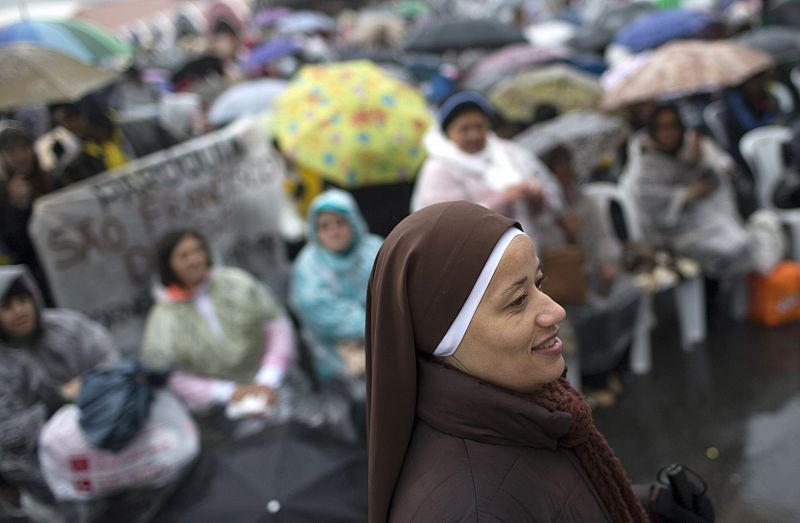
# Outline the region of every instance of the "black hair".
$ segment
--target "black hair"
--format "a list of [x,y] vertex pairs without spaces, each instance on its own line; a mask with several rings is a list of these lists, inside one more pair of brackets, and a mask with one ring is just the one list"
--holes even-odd
[[167,233],[160,238],[157,244],[157,267],[162,285],[167,286],[174,284],[182,284],[175,274],[170,264],[170,259],[174,250],[181,241],[187,237],[192,237],[198,240],[206,254],[209,267],[212,267],[211,253],[206,239],[201,233],[193,229],[178,229]]
[[10,285],[0,299],[0,304],[5,305],[8,300],[18,296],[29,296],[32,300],[34,297],[33,293],[31,290],[25,283],[22,277],[19,277]]
[[568,148],[562,145],[556,145],[541,155],[541,160],[546,166],[552,170],[552,167],[557,161],[572,158],[572,153]]
[[[673,113],[678,121],[682,136],[684,135],[686,129],[678,106],[673,104],[660,104],[654,108],[649,117],[647,123],[647,131],[650,137],[655,141],[657,141],[655,136],[657,131],[657,125],[658,117],[663,113]],[[676,150],[680,150],[683,144],[683,137],[677,146]]]
[[33,140],[29,134],[22,128],[15,125],[4,128],[0,131],[0,150],[4,150],[12,145],[13,145],[21,142],[33,147]]

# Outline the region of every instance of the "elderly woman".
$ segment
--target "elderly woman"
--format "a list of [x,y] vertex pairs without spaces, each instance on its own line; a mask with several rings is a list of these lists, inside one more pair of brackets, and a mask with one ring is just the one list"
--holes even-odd
[[159,243],[158,252],[159,271],[162,285],[156,292],[156,302],[148,316],[144,334],[141,357],[144,362],[156,367],[174,366],[175,370],[170,379],[169,386],[192,410],[212,414],[215,409],[250,396],[262,397],[268,404],[274,404],[285,375],[293,359],[294,345],[293,326],[276,300],[261,283],[242,270],[230,267],[213,268],[206,240],[197,231],[181,230],[166,234]]
[[309,228],[309,242],[300,253],[293,267],[290,294],[290,300],[300,319],[311,335],[317,373],[324,382],[337,375],[363,374],[364,334],[367,282],[377,253],[382,243],[382,238],[369,233],[352,196],[343,191],[332,189],[321,194],[311,204],[308,218]]
[[559,188],[545,166],[535,157],[511,142],[497,137],[492,131],[493,112],[488,102],[479,94],[467,91],[454,94],[443,103],[437,114],[439,126],[431,129],[424,139],[428,157],[419,175],[411,202],[412,212],[438,202],[464,200],[480,204],[507,216],[512,216],[525,225],[527,230],[533,231],[554,226],[560,215],[563,205]]
[[634,154],[625,179],[639,206],[646,233],[653,241],[673,248],[680,254],[697,259],[708,276],[716,278],[743,275],[757,269],[766,274],[782,256],[780,231],[772,216],[763,212],[753,216],[746,227],[737,211],[730,176],[735,175],[734,161],[709,139],[685,129],[677,107],[663,104],[654,110],[645,134],[639,134],[634,138],[633,149]]
[[[367,320],[368,443],[369,451],[369,522],[539,521],[612,522],[647,521],[647,516],[617,458],[593,424],[589,407],[563,377],[565,370],[559,326],[566,312],[539,289],[543,279],[534,245],[515,222],[485,208],[464,201],[432,205],[406,218],[387,238],[377,258],[369,284]],[[679,517],[662,521],[705,521],[684,509]],[[669,499],[669,490],[651,493],[655,499]]]

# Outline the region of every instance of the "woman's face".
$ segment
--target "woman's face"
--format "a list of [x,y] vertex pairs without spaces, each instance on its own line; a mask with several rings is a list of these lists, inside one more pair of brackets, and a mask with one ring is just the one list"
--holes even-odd
[[4,301],[0,307],[0,328],[7,337],[14,338],[21,338],[29,335],[36,329],[36,310],[33,298],[28,295],[22,294],[10,298]]
[[22,141],[18,141],[4,148],[0,153],[3,163],[9,167],[12,173],[26,176],[32,174],[34,167],[34,151],[30,145]]
[[661,111],[656,117],[654,124],[654,131],[653,136],[656,142],[666,151],[676,151],[680,146],[683,139],[683,131],[681,123],[677,114],[673,111]]
[[563,374],[565,363],[562,354],[562,343],[557,336],[559,323],[566,317],[565,310],[539,289],[543,277],[539,269],[539,263],[533,243],[527,236],[520,235],[513,240],[504,254],[459,347],[453,356],[444,360],[464,372],[485,381],[520,393],[531,393],[543,385],[557,380]]
[[471,110],[460,114],[453,119],[447,127],[446,132],[446,136],[450,140],[461,150],[469,154],[474,154],[480,152],[486,147],[487,135],[491,128],[491,123],[489,119],[485,114],[478,110]]
[[207,277],[209,265],[208,262],[208,256],[200,240],[193,236],[187,235],[182,238],[173,250],[169,262],[171,268],[183,287],[187,289],[193,289],[203,281]]
[[350,224],[346,218],[340,214],[332,212],[320,212],[316,218],[316,231],[318,240],[323,247],[328,250],[337,253],[346,251],[350,246],[352,242],[352,230]]

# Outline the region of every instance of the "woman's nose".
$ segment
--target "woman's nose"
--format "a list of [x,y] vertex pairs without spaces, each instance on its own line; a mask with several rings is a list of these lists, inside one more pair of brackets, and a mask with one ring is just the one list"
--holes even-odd
[[561,322],[566,318],[566,310],[546,294],[542,293],[544,298],[541,310],[536,317],[536,323],[538,326],[547,328],[556,325]]

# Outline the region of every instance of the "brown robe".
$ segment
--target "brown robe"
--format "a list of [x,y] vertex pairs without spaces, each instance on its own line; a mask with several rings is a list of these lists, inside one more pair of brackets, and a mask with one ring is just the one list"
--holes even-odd
[[423,359],[419,364],[417,417],[401,475],[394,494],[390,511],[389,522],[507,522],[608,522],[612,521],[572,449],[558,448],[558,439],[569,432],[571,416],[564,412],[551,412],[523,397],[483,383],[472,377],[434,362]]

